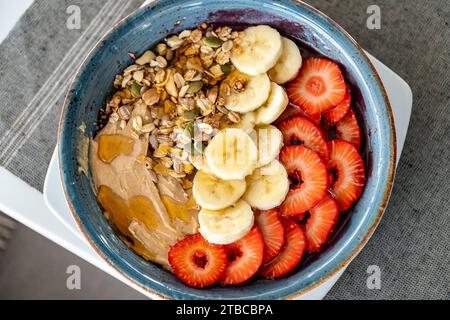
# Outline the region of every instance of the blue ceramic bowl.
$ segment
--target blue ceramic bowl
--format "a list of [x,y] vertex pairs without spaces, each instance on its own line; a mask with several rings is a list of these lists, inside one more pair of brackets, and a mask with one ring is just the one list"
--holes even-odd
[[[393,181],[396,152],[395,132],[391,110],[385,91],[375,70],[359,46],[347,33],[328,17],[302,2],[286,0],[277,1],[261,0],[196,0],[180,1],[168,0],[156,2],[135,12],[119,23],[93,49],[80,68],[66,98],[59,131],[59,147],[60,169],[67,200],[80,227],[95,250],[111,265],[128,278],[157,297],[179,299],[276,299],[297,297],[322,283],[343,268],[362,248],[374,231],[381,217],[389,197]],[[199,290],[184,285],[172,274],[138,256],[119,239],[105,219],[96,201],[90,178],[77,172],[77,145],[80,139],[79,125],[86,123],[86,134],[91,137],[95,130],[99,109],[111,91],[111,85],[116,75],[132,62],[127,52],[135,52],[139,55],[169,34],[197,26],[203,21],[242,27],[251,24],[268,24],[302,44],[340,63],[346,78],[352,86],[358,115],[365,135],[364,152],[367,175],[367,182],[361,198],[343,220],[330,245],[320,254],[309,257],[289,275],[276,281],[258,280],[235,287],[213,287]]]

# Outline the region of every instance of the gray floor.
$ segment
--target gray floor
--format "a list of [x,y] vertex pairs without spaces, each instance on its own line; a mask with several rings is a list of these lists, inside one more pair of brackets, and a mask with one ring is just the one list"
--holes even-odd
[[[33,231],[23,225],[17,224],[8,242],[6,249],[0,252],[0,299],[145,299],[144,296],[88,263]],[[81,281],[81,290],[69,290],[66,286],[66,281],[69,276],[66,272],[69,265],[76,265],[80,267]]]

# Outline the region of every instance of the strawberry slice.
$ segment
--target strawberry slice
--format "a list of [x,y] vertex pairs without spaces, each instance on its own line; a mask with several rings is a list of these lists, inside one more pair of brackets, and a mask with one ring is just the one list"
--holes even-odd
[[330,172],[335,176],[335,182],[330,187],[330,193],[335,199],[341,212],[349,209],[352,205],[361,195],[365,182],[365,174],[363,161],[356,148],[351,144],[345,141],[336,139],[329,142],[330,154],[330,160],[328,164]]
[[283,121],[279,126],[279,130],[283,133],[284,139],[284,145],[290,145],[294,140],[300,142],[305,146],[309,148],[318,153],[325,163],[329,160],[329,152],[325,136],[319,127],[310,121],[302,117],[296,117]]
[[339,121],[346,115],[350,108],[351,100],[351,92],[348,86],[347,87],[346,94],[343,101],[333,108],[323,114],[324,118],[330,123],[333,124],[338,122]]
[[270,261],[272,258],[279,254],[284,244],[284,232],[283,228],[279,214],[276,209],[273,209],[265,211],[261,211],[255,215],[255,221],[258,227],[261,231],[263,235],[265,247],[264,252],[263,262],[262,263],[263,265]]
[[220,279],[220,283],[223,285],[234,285],[239,284],[251,278],[258,270],[263,260],[264,250],[264,242],[262,233],[255,225],[247,234],[245,237],[231,244],[223,246],[225,250],[229,263]]
[[297,116],[301,116],[310,120],[316,125],[319,126],[321,122],[321,115],[319,114],[315,115],[311,115],[307,113],[302,109],[298,106],[292,103],[289,103],[289,104],[285,110],[279,117],[274,124],[278,125],[283,121]]
[[260,268],[259,275],[265,278],[278,278],[283,276],[290,272],[298,265],[302,258],[306,247],[306,243],[304,233],[298,224],[290,219],[283,219],[282,222],[284,228],[285,244],[281,252],[272,260],[267,264]]
[[300,71],[299,75],[288,85],[287,92],[289,99],[302,108],[307,113],[313,115],[320,114],[332,108],[342,102],[346,93],[346,85],[338,65],[335,63],[325,58],[312,57],[306,60]]
[[322,247],[330,238],[337,224],[339,216],[339,212],[337,204],[330,196],[326,195],[318,204],[309,210],[310,215],[305,226],[305,234],[307,241],[307,251],[312,253],[319,251]]
[[326,166],[317,153],[304,146],[287,146],[282,149],[280,153],[280,160],[285,167],[292,182],[294,182],[294,186],[292,186],[280,208],[280,212],[282,216],[300,215],[314,206],[325,196],[328,185],[328,175]]
[[214,245],[209,243],[199,234],[190,235],[179,241],[169,250],[168,256],[170,265],[174,273],[181,281],[190,286],[200,288],[211,285],[217,282],[223,274],[228,263],[226,253],[223,247]]
[[336,133],[338,138],[342,140],[346,141],[352,144],[359,150],[361,145],[361,136],[362,136],[355,112],[350,109],[346,116],[336,124]]

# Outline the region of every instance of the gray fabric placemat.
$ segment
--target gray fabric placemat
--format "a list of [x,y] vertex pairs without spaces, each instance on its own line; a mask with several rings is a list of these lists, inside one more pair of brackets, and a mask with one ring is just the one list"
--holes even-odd
[[[353,0],[307,1],[332,17],[360,42],[362,46],[395,71],[411,85],[414,95],[414,104],[408,136],[397,172],[396,182],[390,202],[380,226],[366,247],[350,266],[328,295],[327,299],[450,299],[450,208],[449,164],[450,160],[450,89],[449,76],[450,54],[450,3],[446,0],[425,1],[389,0]],[[54,1],[35,1],[0,47],[0,73],[3,80],[0,85],[0,164],[38,189],[42,189],[46,169],[56,142],[56,130],[63,97],[69,80],[85,54],[101,35],[119,18],[139,6],[140,1],[112,0]],[[66,7],[75,3],[82,9],[81,30],[67,30],[66,25]],[[381,8],[381,30],[370,30],[366,27],[367,7],[374,4]],[[371,265],[378,265],[381,271],[381,290],[367,289],[367,268]]]

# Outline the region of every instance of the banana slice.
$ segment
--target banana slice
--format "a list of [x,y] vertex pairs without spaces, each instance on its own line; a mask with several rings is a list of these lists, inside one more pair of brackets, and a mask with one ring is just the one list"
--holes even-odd
[[271,80],[279,84],[283,84],[292,80],[296,77],[302,65],[302,57],[299,49],[297,45],[291,40],[282,36],[282,40],[283,48],[282,53],[279,59],[274,67],[267,72]]
[[280,34],[277,30],[266,25],[259,25],[257,26],[249,27],[243,31],[243,35],[239,44],[233,48],[231,60],[237,69],[244,73],[251,75],[257,75],[266,72],[273,67],[274,67],[282,53],[282,43]]
[[225,118],[220,124],[220,129],[231,128],[238,128],[242,129],[247,132],[249,132],[255,127],[256,121],[256,116],[255,112],[247,112],[247,113],[240,115],[240,122],[236,123],[231,122],[227,117],[223,117],[221,118]]
[[278,156],[280,151],[283,146],[283,135],[279,129],[278,130],[275,126],[268,125],[257,128],[255,131],[255,139],[258,151],[258,168],[268,164]]
[[203,154],[199,155],[190,155],[189,158],[190,161],[195,168],[199,171],[201,171],[209,175],[213,175],[213,174],[209,167]]
[[222,179],[227,180],[242,179],[253,171],[257,163],[258,152],[254,142],[244,130],[235,128],[229,128],[223,130],[213,137],[206,148],[205,152],[206,162],[208,166],[214,175]]
[[236,180],[223,180],[207,174],[201,171],[198,171],[193,180],[193,195],[196,202],[199,205],[204,209],[213,210],[218,210],[223,209],[231,205],[241,198],[246,189],[246,183],[244,179]]
[[227,78],[222,82],[221,87],[222,96],[225,98],[225,107],[230,110],[241,113],[246,113],[254,110],[261,106],[268,99],[270,91],[270,79],[265,73],[254,76],[250,76],[235,70],[227,76]]
[[252,227],[254,222],[254,215],[252,210],[248,203],[242,200],[239,200],[231,206],[221,210],[215,211],[204,209],[200,210],[198,217],[200,229],[199,230],[202,235],[208,242],[216,244],[229,244],[234,242],[245,236]]
[[282,164],[277,160],[273,160],[271,163],[263,167],[256,169],[253,174],[247,177],[247,190],[243,197],[252,207],[261,210],[267,210],[279,206],[284,200],[289,190],[289,182],[286,170]]
[[284,88],[273,82],[271,82],[271,88],[269,96],[267,101],[261,107],[256,110],[256,124],[269,124],[275,121],[283,112],[286,108],[289,102],[288,96]]

